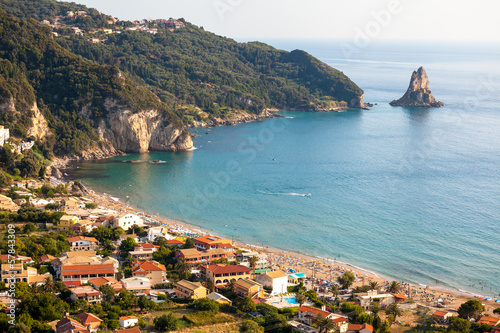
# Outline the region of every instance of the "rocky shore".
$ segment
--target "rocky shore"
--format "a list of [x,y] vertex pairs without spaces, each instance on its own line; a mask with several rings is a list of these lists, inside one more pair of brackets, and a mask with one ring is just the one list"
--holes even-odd
[[436,100],[432,93],[430,89],[428,77],[423,67],[420,67],[418,70],[413,72],[411,78],[409,86],[406,92],[400,99],[391,101],[390,106],[415,107],[440,107],[444,106],[444,103]]

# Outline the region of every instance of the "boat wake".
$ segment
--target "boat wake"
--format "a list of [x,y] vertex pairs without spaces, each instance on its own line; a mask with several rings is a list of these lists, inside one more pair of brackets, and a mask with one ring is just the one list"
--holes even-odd
[[275,193],[260,191],[261,190],[257,191],[262,194],[268,195],[285,196],[295,196],[306,197],[310,197],[312,196],[311,193],[304,193],[306,194],[292,192],[286,193]]

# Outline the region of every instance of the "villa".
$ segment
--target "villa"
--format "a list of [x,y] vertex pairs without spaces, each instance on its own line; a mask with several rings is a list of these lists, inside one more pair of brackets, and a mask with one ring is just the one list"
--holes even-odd
[[213,265],[201,266],[200,269],[206,278],[210,280],[216,288],[222,288],[226,286],[232,280],[236,281],[240,279],[250,279],[250,268],[242,265]]

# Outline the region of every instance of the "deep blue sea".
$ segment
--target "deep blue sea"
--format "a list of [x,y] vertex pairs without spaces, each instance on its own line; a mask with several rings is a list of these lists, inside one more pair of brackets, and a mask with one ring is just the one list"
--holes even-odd
[[[368,110],[353,110],[337,113],[282,112],[285,118],[208,129],[197,129],[194,151],[185,153],[155,153],[125,156],[99,161],[80,163],[78,169],[68,170],[70,175],[97,190],[108,193],[147,211],[187,222],[240,241],[265,245],[324,257],[337,258],[395,279],[424,284],[454,287],[492,297],[500,292],[500,47],[486,44],[406,43],[378,42],[347,57],[341,50],[339,41],[280,41],[266,41],[282,50],[303,49],[346,74],[365,91],[365,100],[377,104]],[[389,102],[402,96],[408,86],[411,73],[422,65],[426,69],[434,96],[447,105],[443,108],[415,109],[388,106]],[[166,164],[134,164],[120,162],[129,159],[164,160]]]

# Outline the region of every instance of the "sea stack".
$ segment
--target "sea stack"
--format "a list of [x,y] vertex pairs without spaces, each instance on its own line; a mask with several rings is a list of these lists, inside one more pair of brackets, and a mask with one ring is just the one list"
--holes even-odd
[[426,73],[423,67],[420,67],[418,70],[413,72],[411,78],[410,84],[405,94],[398,100],[394,100],[389,104],[392,106],[415,107],[440,107],[444,106],[444,103],[436,100],[432,94],[429,87],[429,81]]

